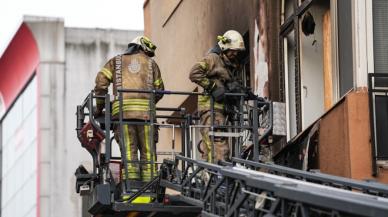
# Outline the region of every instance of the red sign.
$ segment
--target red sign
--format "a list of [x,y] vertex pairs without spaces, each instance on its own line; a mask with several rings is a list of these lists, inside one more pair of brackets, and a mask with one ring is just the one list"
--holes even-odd
[[32,33],[26,24],[24,22],[19,29],[3,54],[0,59],[0,76],[1,74],[0,83],[0,119],[3,115],[6,112],[20,93],[33,74],[36,70],[39,63],[39,53],[37,45]]

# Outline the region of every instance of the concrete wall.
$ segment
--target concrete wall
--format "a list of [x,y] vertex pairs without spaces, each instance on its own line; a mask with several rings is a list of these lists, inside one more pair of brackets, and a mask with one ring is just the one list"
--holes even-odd
[[64,24],[63,19],[55,18],[26,17],[25,20],[33,33],[38,45],[40,56],[40,62],[37,74],[38,80],[38,106],[39,143],[40,157],[38,161],[40,179],[38,197],[38,208],[42,217],[51,216],[55,216],[55,209],[61,206],[62,210],[66,213],[71,210],[66,204],[70,203],[65,198],[66,192],[60,192],[64,189],[63,182],[64,173],[61,164],[64,163],[65,156],[63,148],[67,147],[63,145],[64,134],[60,132],[64,130],[62,123],[64,119],[64,109],[61,101],[64,95],[65,56],[64,29]]
[[70,216],[81,217],[81,197],[75,193],[75,180],[74,173],[79,164],[85,164],[91,168],[91,157],[81,146],[77,139],[75,130],[76,126],[76,105],[80,104],[86,96],[94,87],[94,79],[99,69],[104,65],[107,60],[116,54],[124,51],[128,43],[135,37],[143,32],[133,31],[95,29],[65,28],[63,20],[55,18],[45,18],[27,17],[26,20],[38,43],[41,60],[38,74],[40,90],[39,96],[40,110],[40,143],[41,157],[39,161],[41,178],[40,187],[40,209],[41,217]]
[[143,7],[144,21],[144,35],[148,37],[151,37],[151,28],[150,30],[151,26],[150,7],[147,6],[149,2],[149,0],[145,0],[144,3]]
[[[166,88],[170,90],[192,91],[197,86],[188,79],[190,70],[196,61],[200,60],[208,50],[216,44],[216,39],[217,35],[221,35],[227,30],[234,29],[243,34],[253,27],[254,23],[253,15],[255,11],[255,1],[237,0],[176,0],[172,1],[164,0],[149,0],[144,10],[149,10],[151,15],[150,27],[147,26],[144,28],[151,32],[151,38],[158,47],[156,53],[156,60],[160,67]],[[185,98],[183,95],[178,97],[164,97],[159,105],[179,106]]]

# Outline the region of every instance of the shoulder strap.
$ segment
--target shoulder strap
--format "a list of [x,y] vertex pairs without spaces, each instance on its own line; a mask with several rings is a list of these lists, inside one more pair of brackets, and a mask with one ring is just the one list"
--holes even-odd
[[149,72],[148,76],[149,82],[148,80],[149,86],[148,88],[153,89],[154,89],[154,85],[153,85],[155,81],[154,73],[153,62],[153,61],[150,57],[148,60],[148,74]]
[[115,58],[115,83],[114,87],[115,87],[117,91],[117,89],[121,89],[122,87],[122,55],[117,55]]

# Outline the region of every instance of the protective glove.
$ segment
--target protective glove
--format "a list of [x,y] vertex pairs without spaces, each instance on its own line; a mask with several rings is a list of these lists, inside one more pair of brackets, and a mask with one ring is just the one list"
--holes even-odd
[[244,92],[243,88],[238,81],[231,81],[233,82],[228,82],[226,85],[229,91],[233,93],[242,93]]
[[252,92],[251,88],[246,88],[245,92],[246,94],[246,99],[251,100],[256,100],[260,102],[264,102],[265,101],[264,98],[260,97],[256,95]]
[[209,85],[208,83],[207,87],[204,88],[207,93],[211,93],[214,89],[215,91],[216,85],[215,81],[214,81],[210,79],[209,80]]
[[211,94],[216,102],[222,102],[224,100],[225,96],[225,87],[222,86],[214,88],[212,92],[211,93]]

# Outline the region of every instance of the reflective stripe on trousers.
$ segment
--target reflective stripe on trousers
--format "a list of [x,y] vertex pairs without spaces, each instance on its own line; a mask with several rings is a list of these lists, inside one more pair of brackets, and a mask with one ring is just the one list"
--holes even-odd
[[[156,157],[155,152],[157,151],[154,151],[154,154],[152,154],[150,138],[150,126],[146,125],[148,126],[144,126],[144,134],[143,132],[144,140],[144,146],[143,155],[145,155],[145,160],[145,161],[149,162],[143,165],[142,166],[142,180],[145,181],[149,181],[154,177],[156,176]],[[154,163],[153,165],[155,166],[152,166],[151,162],[151,158],[152,159]],[[143,157],[142,162],[144,158],[144,157]],[[154,134],[152,137],[153,138]]]
[[[140,179],[140,169],[141,171],[141,177],[143,181],[148,181],[152,179],[151,175],[156,176],[156,157],[152,152],[149,131],[150,133],[150,126],[146,125],[129,125],[125,124],[123,127],[124,143],[126,150],[125,156],[127,160],[128,179]],[[125,170],[123,170],[122,177],[124,179],[126,178],[125,174]],[[120,132],[118,126],[115,130],[115,134]],[[138,149],[140,152],[140,163],[138,160]],[[151,166],[151,160],[152,158],[155,166]]]
[[[128,170],[127,168],[128,174],[128,179],[139,179],[139,169],[138,171],[139,166],[137,165],[136,161],[138,161],[137,154],[137,149],[135,146],[136,139],[135,136],[136,136],[133,129],[134,126],[123,125],[124,144],[125,146],[126,151],[125,156],[127,160],[127,164]],[[126,177],[125,171],[123,168],[122,175],[122,176],[125,181]]]

